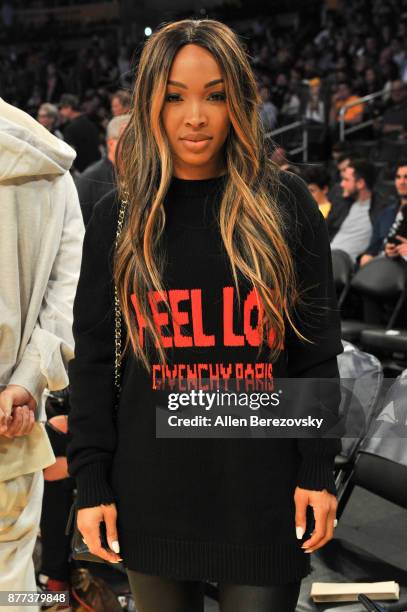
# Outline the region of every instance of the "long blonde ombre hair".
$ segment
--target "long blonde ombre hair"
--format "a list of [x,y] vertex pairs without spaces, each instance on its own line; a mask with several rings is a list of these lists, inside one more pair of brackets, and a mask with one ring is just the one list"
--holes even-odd
[[[127,218],[115,257],[114,277],[127,330],[127,346],[130,341],[137,357],[150,369],[147,340],[154,342],[161,362],[166,363],[166,354],[148,308],[148,291],[166,291],[162,284],[163,254],[160,249],[160,239],[165,227],[165,214],[163,203],[173,175],[172,155],[161,117],[171,65],[177,52],[183,45],[193,43],[207,49],[217,61],[223,74],[227,104],[231,125],[224,147],[225,163],[228,175],[220,209],[219,224],[224,245],[229,258],[239,300],[238,272],[258,291],[263,305],[263,321],[258,323],[263,335],[260,349],[267,340],[270,329],[274,330],[274,343],[270,350],[270,360],[275,359],[284,344],[286,320],[298,336],[303,337],[293,323],[292,313],[298,297],[293,259],[284,236],[284,221],[277,201],[280,169],[269,158],[258,111],[260,100],[255,79],[243,46],[236,35],[228,26],[211,19],[187,20],[166,24],[153,34],[145,44],[139,62],[132,98],[131,118],[121,138],[117,151],[119,197],[128,201]],[[136,326],[131,303],[131,293],[136,294],[140,312],[146,322],[146,342],[143,348]]]

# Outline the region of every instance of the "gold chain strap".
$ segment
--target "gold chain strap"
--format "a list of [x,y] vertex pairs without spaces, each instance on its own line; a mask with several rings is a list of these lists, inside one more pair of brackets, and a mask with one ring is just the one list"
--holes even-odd
[[[121,361],[121,342],[122,324],[120,304],[116,284],[114,290],[115,325],[115,360],[114,383],[116,394],[116,408],[117,408],[119,400],[121,388],[121,375],[120,371]],[[115,242],[115,250],[117,251],[120,236],[123,226],[125,215],[126,206],[128,202],[127,200],[121,200],[118,218]]]

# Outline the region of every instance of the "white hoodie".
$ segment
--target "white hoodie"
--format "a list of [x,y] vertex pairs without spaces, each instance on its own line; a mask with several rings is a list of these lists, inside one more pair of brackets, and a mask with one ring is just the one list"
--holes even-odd
[[[72,315],[73,302],[79,275],[84,228],[76,189],[69,170],[75,157],[73,149],[50,133],[26,113],[0,99],[0,389],[8,384],[17,384],[26,388],[35,398],[38,406],[45,387],[53,391],[68,386],[67,363],[73,356]],[[37,422],[31,435],[10,440],[0,436],[0,481],[41,469],[56,462],[42,423]]]

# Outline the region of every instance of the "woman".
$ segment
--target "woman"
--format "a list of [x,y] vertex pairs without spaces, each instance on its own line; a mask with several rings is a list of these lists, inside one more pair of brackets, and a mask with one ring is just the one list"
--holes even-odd
[[[267,158],[258,112],[260,100],[251,68],[236,35],[221,22],[206,20],[184,20],[166,25],[148,40],[141,56],[133,96],[131,120],[122,137],[118,159],[120,193],[107,195],[96,207],[85,237],[82,269],[75,306],[76,357],[70,364],[71,398],[69,468],[78,481],[78,526],[91,551],[114,563],[123,558],[139,612],[195,612],[203,609],[203,581],[218,581],[221,611],[289,612],[295,609],[301,578],[309,573],[309,553],[324,545],[332,537],[336,506],[332,469],[337,440],[156,438],[155,425],[156,389],[170,377],[171,384],[185,384],[185,372],[200,372],[203,379],[236,375],[260,364],[263,385],[272,382],[272,376],[307,376],[338,377],[336,355],[342,351],[333,287],[328,242],[324,221],[302,180],[281,171]],[[122,387],[116,424],[114,416],[113,272],[128,339],[122,367]],[[112,256],[120,199],[127,199],[126,219],[115,260]],[[307,505],[314,507],[316,523],[314,535],[304,538]],[[97,527],[104,520],[110,549],[101,548]],[[248,300],[257,307],[257,324],[246,317]],[[310,303],[307,317],[299,310],[300,303]]]

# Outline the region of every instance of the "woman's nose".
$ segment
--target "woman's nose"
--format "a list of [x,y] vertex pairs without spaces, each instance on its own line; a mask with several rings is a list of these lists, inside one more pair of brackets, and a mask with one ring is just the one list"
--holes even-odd
[[185,121],[191,125],[201,125],[205,123],[207,119],[202,107],[199,103],[191,103],[188,107],[186,112]]

